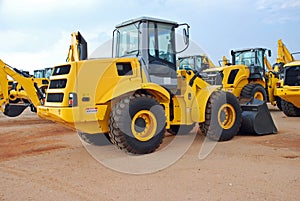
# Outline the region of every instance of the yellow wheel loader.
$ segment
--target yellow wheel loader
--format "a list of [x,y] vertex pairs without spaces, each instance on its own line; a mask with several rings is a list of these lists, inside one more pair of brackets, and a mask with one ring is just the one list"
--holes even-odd
[[267,52],[270,57],[271,52],[264,48],[254,48],[250,49],[245,49],[241,50],[231,51],[232,63],[227,63],[226,66],[215,68],[208,69],[204,71],[210,79],[205,79],[209,83],[215,85],[222,85],[223,89],[232,93],[237,97],[242,98],[250,98],[252,97],[261,100],[267,100],[267,95],[266,88],[267,90],[266,77],[267,67],[265,63],[265,57]]
[[[271,56],[271,51],[264,48],[249,48],[251,49],[246,49],[231,51],[232,63],[228,63],[226,57],[223,57],[223,66],[225,63],[225,66],[207,69],[201,72],[200,73],[205,81],[212,85],[220,85],[224,91],[234,94],[240,101],[241,106],[243,110],[242,116],[243,122],[242,128],[248,128],[241,131],[258,134],[264,134],[277,132],[270,114],[264,101],[269,101],[275,106],[278,99],[278,97],[274,95],[275,84],[279,79],[278,73],[272,72],[272,67],[266,58],[267,56]],[[263,116],[266,120],[265,126],[259,124]],[[250,107],[249,102],[252,98],[258,100],[251,102],[253,107]],[[262,113],[254,113],[253,110],[258,110]],[[245,99],[248,103],[245,104]],[[249,129],[253,127],[254,129]]]
[[241,124],[241,109],[235,95],[220,90],[220,86],[211,86],[201,78],[200,74],[192,70],[177,70],[176,63],[176,57],[177,51],[175,45],[175,32],[179,27],[183,28],[183,38],[187,49],[189,42],[189,25],[153,18],[144,17],[127,21],[117,26],[113,33],[113,58],[81,60],[54,67],[44,105],[38,107],[38,116],[61,123],[77,131],[82,139],[90,143],[96,143],[97,136],[106,135],[114,145],[127,152],[138,154],[144,154],[153,152],[159,147],[167,130],[174,134],[189,133],[197,122],[203,134],[213,140],[222,141],[229,140],[237,134]]

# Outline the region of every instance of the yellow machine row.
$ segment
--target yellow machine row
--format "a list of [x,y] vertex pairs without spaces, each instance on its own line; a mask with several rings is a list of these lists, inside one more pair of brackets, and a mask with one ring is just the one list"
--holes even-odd
[[[177,54],[185,50],[189,45],[189,25],[176,23],[171,21],[145,17],[127,21],[117,26],[113,33],[113,58],[87,59],[87,43],[79,32],[73,33],[66,64],[53,67],[45,98],[41,97],[39,88],[33,78],[22,75],[2,62],[0,71],[1,81],[0,97],[1,109],[7,116],[16,116],[24,110],[25,105],[19,109],[11,101],[9,96],[12,92],[9,88],[7,74],[18,82],[25,92],[29,102],[37,111],[39,116],[62,124],[78,131],[79,136],[87,142],[96,144],[97,136],[105,135],[114,145],[127,152],[139,154],[151,153],[160,146],[166,131],[172,134],[184,134],[190,132],[197,123],[202,133],[212,140],[223,141],[232,139],[238,132],[240,127],[258,134],[276,133],[277,130],[264,102],[260,101],[249,102],[240,104],[236,96],[246,95],[247,99],[252,94],[252,90],[257,89],[254,97],[264,100],[266,95],[264,90],[266,86],[265,71],[261,72],[264,67],[264,58],[266,49],[254,49],[232,53],[234,66],[220,68],[212,83],[202,73],[191,68],[177,68]],[[183,28],[183,39],[185,46],[183,50],[177,50],[175,43],[175,33],[179,27]],[[200,64],[205,68],[214,64],[204,55]],[[264,119],[267,123],[260,125],[257,119]],[[252,63],[245,65],[247,61]],[[208,70],[206,74],[213,71]],[[248,67],[253,64],[253,68]]]
[[[170,21],[144,17],[125,22],[117,26],[113,35],[113,58],[105,59],[81,60],[54,67],[44,106],[38,106],[38,116],[49,119],[63,124],[79,131],[80,136],[87,141],[96,135],[105,134],[113,144],[127,152],[142,154],[153,152],[160,144],[164,136],[166,129],[172,134],[187,133],[194,128],[195,123],[199,123],[201,131],[211,139],[220,141],[229,140],[237,133],[241,124],[241,109],[237,100],[232,94],[221,91],[220,86],[211,86],[206,82],[202,80],[200,75],[192,70],[177,70],[176,63],[175,30],[179,27],[184,27],[184,39],[187,48],[189,41],[189,27],[186,23],[181,25]],[[81,52],[86,52],[82,48]]]

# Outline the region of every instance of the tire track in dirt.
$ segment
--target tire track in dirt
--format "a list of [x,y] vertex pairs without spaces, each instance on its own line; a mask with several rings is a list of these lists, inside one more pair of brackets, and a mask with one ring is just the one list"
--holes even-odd
[[16,118],[8,118],[3,115],[4,114],[0,115],[0,161],[10,160],[14,158],[40,154],[54,150],[62,149],[67,148],[71,146],[65,138],[69,136],[75,134],[71,130],[49,121],[41,119],[34,114],[27,111],[22,117],[22,115]]

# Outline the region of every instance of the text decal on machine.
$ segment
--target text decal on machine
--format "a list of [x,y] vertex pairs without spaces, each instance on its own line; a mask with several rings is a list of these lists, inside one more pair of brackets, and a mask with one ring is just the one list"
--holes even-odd
[[98,109],[96,108],[86,108],[86,113],[89,114],[94,114],[98,112]]

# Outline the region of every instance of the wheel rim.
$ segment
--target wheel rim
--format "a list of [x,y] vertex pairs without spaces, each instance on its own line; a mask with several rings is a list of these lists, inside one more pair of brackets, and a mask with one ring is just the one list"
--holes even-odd
[[255,92],[254,97],[255,99],[262,100],[263,102],[264,98],[264,97],[263,93],[258,91],[259,92]]
[[157,128],[157,122],[155,117],[153,113],[147,110],[142,110],[135,114],[132,120],[131,129],[134,137],[140,141],[147,141],[151,139],[155,134],[155,132]]
[[218,112],[218,121],[220,126],[224,129],[229,129],[234,125],[236,117],[236,113],[234,107],[232,105],[228,104],[223,104],[220,108]]

